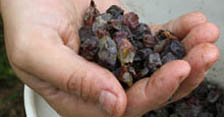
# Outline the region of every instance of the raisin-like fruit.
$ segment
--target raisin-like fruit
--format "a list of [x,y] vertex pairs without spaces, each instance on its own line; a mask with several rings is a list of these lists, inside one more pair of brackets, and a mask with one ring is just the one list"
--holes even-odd
[[[113,19],[108,22],[108,23],[111,28],[117,31],[123,30],[122,29],[122,21],[115,19]],[[111,29],[110,28],[110,30],[111,30]]]
[[99,30],[106,30],[108,26],[107,25],[108,21],[110,21],[112,17],[110,14],[106,13],[105,13],[103,14],[102,14],[95,18],[95,22],[93,24],[92,28],[93,32],[97,32]]
[[128,26],[130,29],[134,29],[138,27],[139,23],[139,19],[138,15],[133,12],[130,12],[124,15],[124,24]]
[[134,34],[134,39],[139,40],[143,40],[145,34],[152,35],[150,28],[148,27],[149,26],[143,23],[140,23],[138,27],[136,29],[132,30],[133,36]]
[[161,40],[169,39],[176,40],[177,40],[177,39],[176,35],[175,37],[173,33],[168,30],[161,30],[155,35]]
[[154,45],[153,51],[159,53],[163,51],[165,47],[169,44],[170,40],[166,39],[164,40],[159,41],[155,46]]
[[109,36],[105,36],[100,39],[99,40],[99,48],[98,57],[98,61],[101,65],[109,67],[114,66],[116,65],[117,55],[117,51],[118,53],[116,44]]
[[118,54],[118,58],[120,61],[122,66],[123,66],[129,63],[132,63],[134,59],[135,55],[135,50],[131,43],[126,39],[120,39],[122,40],[117,40]]
[[146,65],[149,69],[151,72],[155,72],[162,64],[161,60],[160,55],[159,53],[153,53],[149,55],[147,60],[146,61]]
[[118,17],[123,15],[124,14],[124,10],[120,8],[120,7],[116,5],[112,5],[106,12],[111,14],[113,17],[113,19],[117,19]]
[[119,43],[119,41],[123,39],[127,39],[127,37],[128,33],[124,31],[118,31],[120,32],[116,32],[113,37],[114,40],[118,43]]
[[127,37],[130,41],[131,39],[132,41],[133,35],[131,31],[128,26],[123,25],[121,31],[124,31],[128,33]]
[[170,51],[169,53],[168,53],[164,56],[162,58],[162,63],[165,64],[169,62],[177,59]]
[[138,55],[139,53],[141,57],[141,59],[145,60],[149,55],[153,53],[152,49],[148,48],[144,48],[146,49],[142,49],[138,51]]
[[117,76],[120,81],[123,82],[129,86],[129,87],[133,85],[133,78],[132,74],[128,72],[128,68],[124,66],[122,67],[117,69],[116,73],[117,72],[116,74],[119,76]]
[[137,74],[135,68],[131,66],[128,66],[127,68],[129,73],[133,74],[131,75],[135,77],[136,77]]
[[137,77],[138,79],[146,77],[149,73],[150,72],[148,68],[146,67],[144,67],[144,68],[138,71],[137,73]]
[[149,48],[153,48],[157,43],[157,42],[153,36],[149,34],[145,34],[147,35],[144,35],[143,39],[144,45],[145,47]]
[[92,0],[91,1],[90,6],[87,10],[84,16],[84,24],[87,25],[92,25],[95,20],[95,19],[100,13],[98,9],[97,9],[94,1]]
[[185,55],[185,49],[183,45],[182,45],[180,41],[176,40],[172,40],[170,43],[170,49],[173,54],[179,59],[183,58]]
[[85,27],[81,27],[79,31],[80,42],[82,43],[86,40],[92,37],[92,36],[96,36],[95,35],[92,31],[92,28],[89,26],[83,26]]
[[97,37],[95,36],[90,36],[82,43],[81,44],[80,54],[88,60],[92,60],[90,61],[94,60],[96,55],[98,51],[98,47],[99,41]]

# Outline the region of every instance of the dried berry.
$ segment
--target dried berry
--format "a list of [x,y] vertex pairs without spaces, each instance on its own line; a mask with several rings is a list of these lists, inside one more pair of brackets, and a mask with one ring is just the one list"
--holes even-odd
[[179,42],[181,41],[176,40],[172,40],[170,43],[170,49],[173,54],[179,59],[183,58],[185,55],[185,49],[181,43]]
[[92,31],[92,28],[89,26],[83,26],[85,27],[81,27],[79,31],[80,42],[82,43],[86,40],[92,37],[92,36],[96,36],[95,35]]
[[136,77],[136,75],[137,75],[134,67],[130,66],[127,67],[129,73],[131,73],[131,75]]
[[122,23],[123,21],[115,19],[111,19],[108,23],[111,28],[110,30],[113,30],[111,29],[118,31],[122,30]]
[[169,53],[168,53],[162,57],[162,63],[165,64],[169,62],[177,59],[170,51]]
[[137,71],[137,79],[141,79],[142,78],[147,77],[147,76],[149,73],[150,72],[148,68],[146,67],[145,67],[142,69]]
[[163,51],[165,47],[169,44],[170,40],[166,39],[164,40],[159,41],[155,46],[154,45],[153,51],[159,53]]
[[127,38],[131,41],[133,38],[133,33],[132,35],[131,31],[127,26],[123,25],[121,31],[124,31],[128,33]]
[[219,99],[220,95],[220,93],[216,91],[211,91],[208,93],[207,100],[208,102],[213,104],[214,103]]
[[104,66],[110,67],[113,66],[111,67],[115,66],[117,58],[117,51],[118,53],[117,48],[115,43],[109,36],[105,36],[100,39],[99,40],[99,45],[98,60],[99,63]]
[[105,36],[109,36],[109,32],[107,30],[103,29],[102,30],[100,29],[96,31],[96,36],[97,34],[98,38],[101,38]]
[[140,54],[142,60],[145,60],[149,55],[153,53],[152,49],[148,48],[144,48],[146,49],[142,49],[138,51],[138,54]]
[[135,50],[133,46],[129,41],[127,38],[127,34],[129,33],[122,31],[118,32],[117,31],[114,35],[114,38],[113,38],[117,44],[118,52],[118,57],[122,66],[126,65],[124,64],[132,63],[134,59],[135,54]]
[[119,78],[121,81],[125,83],[130,87],[133,85],[133,79],[132,75],[128,72],[124,72]]
[[134,58],[134,62],[137,62],[142,61],[142,58],[140,53],[136,53],[135,57]]
[[118,58],[120,61],[122,66],[123,66],[129,63],[132,63],[134,59],[135,55],[135,50],[131,43],[126,39],[123,39],[115,41],[117,42],[118,54]]
[[128,72],[128,68],[124,66],[125,67],[118,68],[116,72],[118,79],[122,82],[123,82],[129,86],[129,87],[133,85],[133,78],[132,74]]
[[138,15],[133,12],[130,12],[124,15],[124,24],[128,26],[130,29],[134,29],[138,27],[139,23],[139,19]]
[[155,72],[162,64],[161,60],[160,55],[159,53],[153,53],[149,55],[147,60],[146,61],[146,65],[149,69],[151,72]]
[[94,35],[89,35],[88,38],[85,39],[81,45],[80,54],[86,58],[87,60],[91,60],[92,61],[95,57],[98,51],[98,46],[99,42],[98,38]]
[[123,29],[123,23],[124,17],[123,16],[119,16],[117,19],[113,19],[113,18],[109,21],[108,22],[108,29],[111,35],[115,35],[113,34],[116,33],[118,31],[122,31]]
[[152,35],[150,28],[148,27],[149,26],[143,23],[140,23],[138,27],[136,29],[132,30],[133,36],[134,34],[134,39],[137,40],[143,40],[145,34]]
[[153,48],[157,43],[157,42],[153,36],[149,34],[145,34],[147,35],[144,35],[143,39],[144,45],[145,47],[149,48]]
[[132,43],[136,50],[140,50],[145,48],[144,43],[143,41],[133,40],[134,39],[129,39],[131,43]]
[[87,10],[84,16],[84,24],[87,25],[92,25],[95,19],[100,13],[98,9],[97,9],[94,1],[92,0],[91,1],[90,6]]
[[176,38],[173,33],[167,30],[161,30],[156,34],[159,40],[163,40],[168,39],[177,40],[177,36]]
[[119,41],[123,39],[127,39],[127,37],[128,33],[124,31],[121,31],[117,32],[113,35],[113,39],[118,43],[119,43]]
[[120,7],[116,5],[112,5],[106,12],[111,14],[113,17],[113,19],[117,19],[118,17],[123,15],[124,11],[124,10],[120,8]]
[[152,35],[151,30],[147,24],[141,23],[140,23],[137,29],[139,32],[143,32],[142,31],[146,34],[148,34]]
[[95,18],[95,22],[93,24],[92,28],[93,32],[97,32],[99,30],[106,30],[107,29],[107,25],[108,21],[110,21],[112,17],[110,14],[106,13],[105,13],[103,14],[102,14]]
[[174,54],[177,59],[182,59],[185,55],[186,54],[184,46],[182,45],[180,41],[176,40],[171,40],[170,39],[169,44],[167,44],[161,53],[161,56],[164,56],[170,52],[172,52],[173,56]]

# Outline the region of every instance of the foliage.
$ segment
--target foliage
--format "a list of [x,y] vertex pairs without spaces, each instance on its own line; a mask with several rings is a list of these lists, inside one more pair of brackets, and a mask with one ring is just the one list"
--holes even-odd
[[0,86],[1,86],[0,88],[6,88],[13,87],[18,81],[11,67],[10,66],[7,56],[5,45],[4,39],[3,26],[2,20],[0,20]]

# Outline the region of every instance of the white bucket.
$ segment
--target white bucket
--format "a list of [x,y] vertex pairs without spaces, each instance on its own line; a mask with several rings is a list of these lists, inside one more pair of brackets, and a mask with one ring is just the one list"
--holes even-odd
[[25,109],[27,117],[59,117],[59,116],[47,103],[41,96],[36,93],[31,89],[27,86],[25,86],[24,91],[24,101]]
[[[222,44],[224,44],[223,36],[224,30],[224,15],[223,13],[224,9],[223,4],[224,6],[224,0],[172,0],[168,1],[162,0],[123,0],[125,5],[128,7],[130,11],[134,11],[138,13],[140,16],[141,20],[145,22],[156,23],[164,23],[170,20],[188,12],[193,11],[200,11],[204,13],[208,16],[209,21],[216,23],[220,28],[221,30],[221,35],[220,39],[217,43],[220,49],[220,53],[221,53],[220,59],[217,63],[210,71],[208,75],[208,79],[218,83],[219,84],[223,86],[224,86],[224,81],[223,77],[224,67],[223,68],[224,63],[223,48]],[[34,92],[29,88],[26,86],[24,90],[24,94],[25,106],[27,117],[58,117],[57,113],[49,106],[43,98]]]

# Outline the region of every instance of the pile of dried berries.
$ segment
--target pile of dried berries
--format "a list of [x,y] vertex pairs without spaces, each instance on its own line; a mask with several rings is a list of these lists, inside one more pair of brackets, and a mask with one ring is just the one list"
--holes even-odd
[[[150,28],[145,23],[140,23],[138,15],[133,12],[131,12],[124,14],[124,11],[119,7],[115,5],[111,6],[105,13],[101,14],[96,7],[94,1],[91,1],[90,7],[87,10],[84,16],[84,26],[80,28],[79,33],[81,43],[80,50],[80,55],[86,58],[87,60],[98,63],[100,65],[110,70],[120,81],[124,88],[127,88],[137,81],[145,77],[149,77],[158,69],[164,64],[171,61],[178,59],[182,59],[185,55],[185,50],[183,46],[178,39],[174,34],[167,30],[161,30],[154,35],[152,35]],[[173,104],[168,105],[164,108],[147,113],[142,117],[224,117],[224,91],[219,88],[215,85],[207,82],[204,82],[189,96]]]
[[104,13],[100,14],[93,0],[91,3],[84,16],[84,26],[80,28],[79,33],[81,43],[80,50],[80,55],[86,58],[87,60],[95,62],[104,67],[110,70],[119,80],[125,89],[126,88],[131,87],[133,83],[145,77],[149,77],[158,69],[164,64],[173,60],[182,59],[185,55],[185,50],[183,46],[178,39],[174,34],[167,30],[161,30],[154,35],[152,35],[150,28],[145,23],[140,23],[138,15],[133,12],[125,13],[124,15],[124,10],[117,6],[113,5]]
[[204,82],[191,94],[187,97],[173,104],[168,105],[165,107],[161,109],[147,113],[142,117],[224,117],[224,90],[212,83],[210,83],[206,81],[207,82]]

